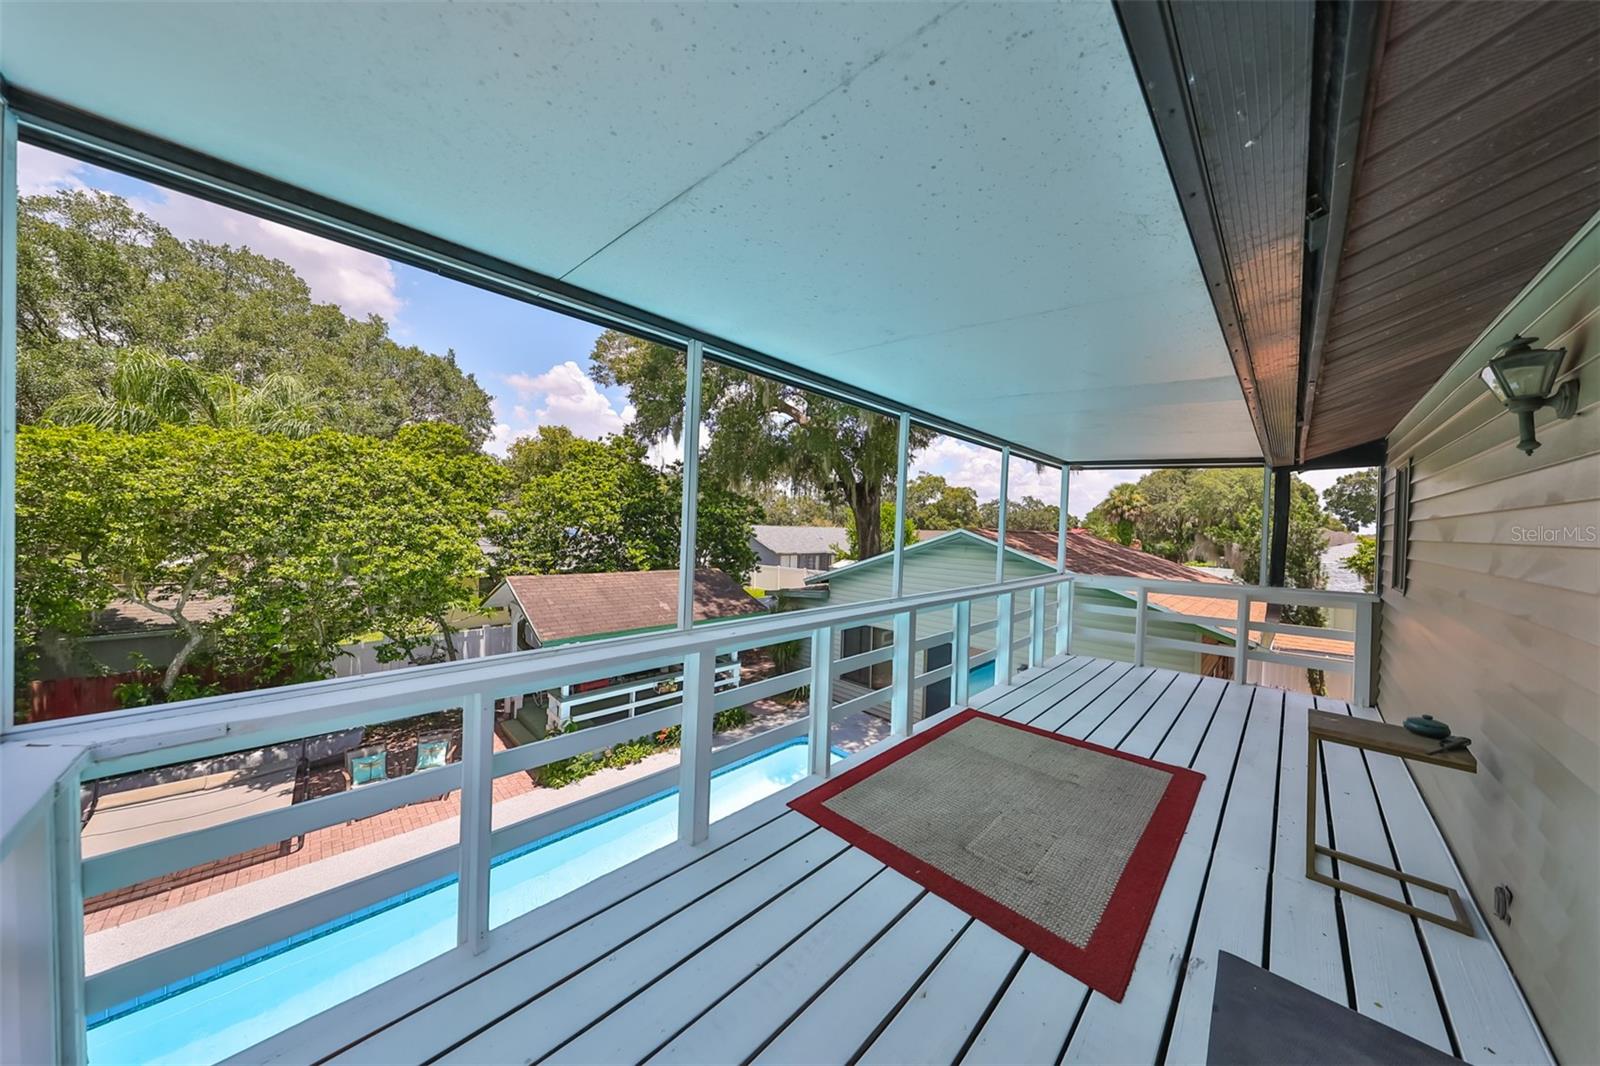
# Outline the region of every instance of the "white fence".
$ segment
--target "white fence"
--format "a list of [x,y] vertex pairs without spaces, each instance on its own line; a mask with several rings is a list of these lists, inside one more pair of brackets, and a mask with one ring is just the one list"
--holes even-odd
[[[242,693],[27,728],[27,741],[84,753],[64,771],[46,759],[52,781],[9,779],[6,801],[31,786],[37,803],[88,780],[454,707],[463,708],[462,761],[82,860],[74,818],[52,820],[46,860],[70,876],[51,896],[58,962],[65,967],[63,1017],[34,1019],[40,1026],[80,1025],[85,1015],[108,1009],[441,878],[456,874],[459,918],[456,953],[480,953],[490,941],[488,897],[491,858],[676,785],[680,842],[694,846],[707,837],[712,771],[791,738],[809,737],[809,771],[820,779],[832,773],[829,738],[834,722],[888,698],[892,735],[910,734],[914,694],[949,679],[955,707],[968,703],[970,670],[978,658],[994,660],[997,686],[1009,685],[1021,665],[1037,666],[1071,648],[1073,587],[1107,587],[1133,595],[1131,612],[1133,659],[1141,664],[1154,639],[1146,635],[1150,592],[1216,597],[1234,606],[1236,631],[1299,633],[1353,640],[1357,650],[1350,669],[1358,703],[1369,703],[1375,597],[1187,582],[1159,582],[1054,574],[1025,580],[871,604],[780,614],[672,632],[471,659],[259,693]],[[461,788],[459,842],[82,979],[83,895],[98,894],[452,791]],[[680,765],[498,828],[492,824],[493,779],[592,751],[681,724]],[[662,669],[684,678],[675,698],[624,719],[494,752],[491,710],[497,698]],[[711,722],[716,712],[805,686],[810,690],[809,715],[768,732],[713,751]],[[723,685],[729,655],[809,636],[809,664],[750,684]],[[1356,621],[1347,632],[1248,620],[1255,602],[1350,608]],[[892,645],[844,657],[833,654],[835,631],[873,623],[892,631]],[[884,662],[893,664],[890,684],[836,703],[834,690],[841,675]],[[1251,649],[1249,640],[1230,650],[1240,678],[1251,659],[1330,669],[1327,659]],[[927,649],[951,644],[950,663],[918,672]],[[997,598],[997,618],[973,625],[972,601]],[[994,651],[973,657],[972,634],[995,628]],[[1218,645],[1170,640],[1213,655]],[[19,735],[5,745],[8,757],[25,743]],[[1058,586],[1060,592],[1047,612],[1046,590]],[[917,635],[918,613],[934,624]]]
[[[467,660],[508,653],[514,650],[513,626],[507,624],[462,629],[451,634],[458,660]],[[417,664],[406,659],[384,662],[379,659],[379,650],[387,642],[372,641],[344,645],[334,664],[334,677],[346,678],[411,667]],[[442,638],[435,637],[431,644],[431,652],[419,651],[415,657],[426,662],[444,662],[448,657]]]

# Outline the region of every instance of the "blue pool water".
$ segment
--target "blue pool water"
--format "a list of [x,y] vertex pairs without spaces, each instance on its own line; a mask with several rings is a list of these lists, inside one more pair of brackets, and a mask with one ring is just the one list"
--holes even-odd
[[[457,895],[452,877],[308,935],[297,943],[266,949],[257,960],[221,966],[219,972],[134,1009],[110,1012],[88,1032],[89,1061],[94,1064],[214,1063],[446,951],[455,946]],[[525,847],[498,860],[491,874],[491,923],[499,925],[671,842],[676,837],[676,789]],[[725,768],[712,777],[711,816],[716,820],[805,777],[808,771],[807,743],[801,738]]]
[[993,660],[969,670],[969,694],[975,694],[994,685],[996,672],[995,664]]

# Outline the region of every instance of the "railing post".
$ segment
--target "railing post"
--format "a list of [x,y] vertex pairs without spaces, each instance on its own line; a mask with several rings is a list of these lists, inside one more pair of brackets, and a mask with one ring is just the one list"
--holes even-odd
[[460,829],[458,895],[458,944],[468,946],[474,954],[482,952],[488,941],[492,838],[493,733],[491,718],[481,694],[473,693],[462,704],[462,780],[460,802]]
[[692,845],[702,843],[708,835],[712,743],[713,735],[715,650],[688,652],[685,661],[684,699],[682,705],[679,780],[679,842]]
[[1014,603],[1013,594],[1008,592],[997,596],[996,654],[995,665],[995,683],[999,686],[1009,685],[1013,679],[1014,667],[1013,640],[1014,636]]
[[1241,684],[1247,682],[1250,596],[1248,592],[1241,590],[1237,595],[1236,634],[1234,681]]
[[824,627],[813,631],[811,646],[811,666],[809,752],[811,774],[826,778],[831,772],[831,719],[833,676],[832,641],[833,631],[831,627]]
[[1137,589],[1134,635],[1134,664],[1139,667],[1145,666],[1148,595],[1148,589],[1142,585]]
[[1045,643],[1044,639],[1045,619],[1045,588],[1041,586],[1032,590],[1031,595],[1029,661],[1030,668],[1037,669],[1045,662]]
[[1355,611],[1355,652],[1353,664],[1352,697],[1355,704],[1360,707],[1373,707],[1373,685],[1374,643],[1376,602],[1368,599],[1358,604]]
[[1058,614],[1056,641],[1056,655],[1068,654],[1071,649],[1072,614],[1074,582],[1069,579],[1062,582],[1057,586],[1058,594],[1057,610]]
[[681,434],[683,457],[681,484],[677,627],[687,632],[693,626],[695,586],[698,490],[703,360],[702,342],[692,338],[687,345],[685,360],[686,374],[683,427]]
[[952,706],[958,709],[966,706],[970,698],[970,684],[971,600],[962,600],[954,606],[954,624],[952,634]]
[[893,616],[892,686],[891,693],[891,734],[895,736],[910,736],[912,687],[915,656],[914,656],[915,611],[900,611]]
[[48,836],[53,847],[54,869],[56,994],[59,1062],[71,1066],[87,1062],[84,998],[85,977],[81,839],[81,800],[79,775],[72,772],[56,782]]

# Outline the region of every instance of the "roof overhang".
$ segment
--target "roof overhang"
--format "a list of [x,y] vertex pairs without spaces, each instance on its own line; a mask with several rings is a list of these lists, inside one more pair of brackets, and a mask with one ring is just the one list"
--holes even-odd
[[[305,191],[336,215],[352,210],[515,268],[558,291],[594,294],[609,307],[732,342],[728,345],[1044,456],[1088,461],[1257,457],[1259,442],[1113,6],[1011,4],[560,5],[52,3],[15,1],[0,8],[0,71],[21,97],[78,108],[114,127],[220,160],[237,183]],[[196,190],[225,197],[221,183],[199,181]]]

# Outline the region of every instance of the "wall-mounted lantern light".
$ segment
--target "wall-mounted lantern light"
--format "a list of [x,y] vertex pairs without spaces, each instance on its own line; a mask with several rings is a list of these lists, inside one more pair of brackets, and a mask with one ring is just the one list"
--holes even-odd
[[1482,378],[1497,399],[1518,416],[1520,450],[1529,455],[1541,445],[1534,435],[1534,412],[1547,406],[1553,407],[1557,418],[1566,419],[1576,415],[1579,385],[1576,379],[1566,381],[1558,389],[1555,383],[1566,355],[1565,349],[1542,349],[1532,347],[1538,338],[1526,338],[1519,334],[1499,350],[1482,372]]

